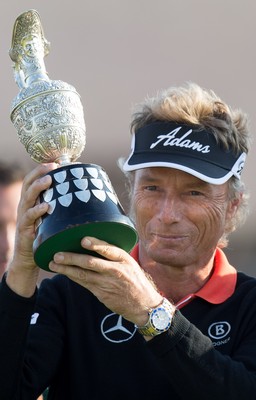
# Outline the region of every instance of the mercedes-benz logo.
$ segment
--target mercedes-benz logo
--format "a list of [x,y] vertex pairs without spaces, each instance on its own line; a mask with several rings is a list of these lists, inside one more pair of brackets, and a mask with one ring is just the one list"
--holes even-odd
[[135,325],[128,321],[124,319],[120,315],[113,313],[112,313],[108,315],[102,320],[101,326],[101,330],[102,334],[108,341],[116,343],[119,343],[130,340],[134,335],[136,331]]

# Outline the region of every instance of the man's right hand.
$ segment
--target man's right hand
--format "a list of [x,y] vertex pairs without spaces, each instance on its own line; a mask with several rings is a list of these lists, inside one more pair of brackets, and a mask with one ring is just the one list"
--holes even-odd
[[49,205],[45,203],[38,204],[37,200],[40,193],[48,188],[51,184],[51,177],[47,173],[57,168],[57,164],[53,163],[41,164],[29,173],[27,175],[24,180],[19,204],[16,231],[15,246],[13,258],[8,268],[6,281],[9,287],[16,293],[25,297],[31,297],[34,293],[36,286],[39,272],[39,268],[35,264],[33,253],[33,242],[35,238],[35,224],[36,220],[46,213]]

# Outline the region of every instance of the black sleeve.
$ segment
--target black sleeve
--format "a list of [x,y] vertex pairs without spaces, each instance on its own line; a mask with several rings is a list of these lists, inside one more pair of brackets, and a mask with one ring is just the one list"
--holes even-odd
[[156,337],[148,343],[148,346],[157,358],[163,370],[182,400],[189,398],[200,400],[228,400],[226,399],[239,400],[244,399],[249,400],[256,399],[256,325],[248,334],[232,357],[224,355],[215,349],[210,339],[204,335],[178,311],[173,321],[173,325],[169,331]]
[[[35,293],[33,297],[28,299],[17,295],[9,289],[4,279],[0,285],[0,316],[1,320],[0,329],[0,398],[7,400],[16,400],[20,399],[33,400],[39,396],[47,387],[51,378],[54,376],[60,362],[63,346],[63,332],[62,319],[60,315],[60,303],[57,293],[49,278],[42,295],[40,290]],[[39,321],[44,320],[43,316],[49,309],[50,306],[52,315],[48,315],[47,325],[41,323],[33,324],[37,317]],[[37,302],[42,304],[37,307]],[[40,296],[44,297],[40,301]]]
[[32,315],[36,299],[36,294],[32,297],[28,299],[17,295],[9,289],[5,281],[5,276],[0,284],[0,369],[0,382],[1,398],[8,400],[9,399],[15,399],[15,391],[21,379],[22,367],[26,343],[27,334],[31,316]]

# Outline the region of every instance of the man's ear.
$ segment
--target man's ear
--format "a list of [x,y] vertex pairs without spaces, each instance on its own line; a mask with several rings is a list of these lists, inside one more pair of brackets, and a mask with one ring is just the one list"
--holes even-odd
[[243,193],[241,193],[240,192],[239,197],[234,198],[230,200],[227,208],[227,212],[226,214],[228,218],[228,219],[232,219],[235,215],[240,204],[241,204],[243,196]]

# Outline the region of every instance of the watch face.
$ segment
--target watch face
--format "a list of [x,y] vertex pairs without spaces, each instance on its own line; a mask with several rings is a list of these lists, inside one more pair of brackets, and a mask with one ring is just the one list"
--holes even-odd
[[151,318],[152,325],[158,330],[167,330],[171,323],[171,318],[170,316],[165,309],[161,308],[159,308],[154,311]]

